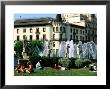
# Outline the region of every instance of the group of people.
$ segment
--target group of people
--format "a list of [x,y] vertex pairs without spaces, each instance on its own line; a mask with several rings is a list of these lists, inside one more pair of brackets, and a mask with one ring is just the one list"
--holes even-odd
[[24,72],[31,73],[33,71],[33,67],[32,63],[27,63],[27,66],[29,67],[25,67],[23,63],[20,63],[15,70],[16,72],[20,73],[21,72],[26,73]]
[[[31,73],[33,70],[33,66],[31,62],[28,62],[27,65],[27,67],[22,63],[19,64],[15,70],[16,72],[21,73],[19,72],[26,73]],[[42,70],[44,68],[43,65],[42,60],[39,60],[36,64],[36,69],[38,70]],[[60,66],[62,65],[54,64],[55,65],[51,68],[54,69],[61,70],[65,70],[65,67]]]

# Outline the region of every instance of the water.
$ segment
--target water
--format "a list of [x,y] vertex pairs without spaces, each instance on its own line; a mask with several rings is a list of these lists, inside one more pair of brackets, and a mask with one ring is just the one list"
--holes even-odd
[[66,51],[66,45],[67,45],[65,41],[62,41],[60,45],[58,53],[59,53],[59,57],[65,57]]
[[45,41],[44,44],[43,48],[44,46],[43,55],[44,56],[48,56],[49,52],[49,47],[48,49],[49,42],[47,41]]
[[69,41],[63,41],[61,42],[59,47],[59,51],[56,53],[54,51],[52,50],[49,51],[49,45],[48,47],[49,43],[50,42],[46,41],[44,43],[44,49],[42,53],[41,51],[39,55],[42,56],[46,56],[55,57],[56,54],[57,54],[58,57],[64,57],[73,58],[88,59],[97,59],[97,47],[96,45],[93,41],[85,43],[82,43],[80,40],[78,44],[75,44],[73,41],[73,40]]

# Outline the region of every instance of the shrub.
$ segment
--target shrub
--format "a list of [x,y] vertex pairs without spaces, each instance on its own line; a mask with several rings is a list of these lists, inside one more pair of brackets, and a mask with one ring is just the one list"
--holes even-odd
[[84,59],[83,62],[83,66],[85,66],[89,67],[89,64],[91,64],[91,60],[87,59]]
[[56,57],[41,57],[41,59],[45,67],[51,67],[55,64],[58,64],[58,59],[60,58]]
[[58,64],[59,64],[64,67],[67,68],[68,68],[68,67],[70,63],[71,62],[69,58],[61,58],[58,60]]
[[14,50],[16,54],[15,53],[16,58],[22,58],[23,45],[22,41],[16,41],[14,45]]
[[75,60],[77,59],[74,58],[70,58],[70,62],[68,67],[71,68],[76,68],[75,64]]
[[75,62],[76,67],[80,68],[80,66],[81,68],[83,64],[83,60],[79,59],[78,58]]

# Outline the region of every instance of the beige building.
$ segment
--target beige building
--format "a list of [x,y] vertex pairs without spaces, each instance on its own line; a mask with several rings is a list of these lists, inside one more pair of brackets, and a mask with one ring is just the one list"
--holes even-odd
[[[91,21],[89,16],[87,17],[86,15],[76,14],[75,15],[69,14],[64,14],[63,20],[62,22],[54,21],[56,20],[51,21],[48,19],[28,19],[16,20],[14,23],[14,41],[17,40],[23,40],[25,37],[26,35],[28,41],[29,40],[48,40],[50,42],[52,51],[55,53],[57,53],[60,46],[61,41],[73,40],[75,42],[73,43],[78,43],[80,41],[84,42],[91,41],[97,42],[97,33],[96,35],[97,30],[96,19],[95,17],[91,17],[92,18]],[[81,19],[82,18],[84,19]]]
[[93,42],[97,43],[97,18],[95,14],[76,14],[66,13],[68,14],[64,14],[63,19],[65,22],[73,24],[84,27],[85,30],[84,30],[83,34],[85,35],[84,40],[85,42],[90,41],[95,41]]

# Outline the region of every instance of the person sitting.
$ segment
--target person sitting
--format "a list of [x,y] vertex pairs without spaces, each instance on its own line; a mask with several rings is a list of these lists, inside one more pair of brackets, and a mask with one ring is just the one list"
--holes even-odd
[[42,69],[42,67],[39,61],[38,62],[36,65],[36,69]]
[[25,68],[25,69],[27,73],[31,73],[33,70],[33,66],[31,62],[28,63],[28,68]]
[[24,64],[19,64],[17,68],[14,70],[19,73],[19,72],[23,72],[24,73],[25,72],[25,68]]

